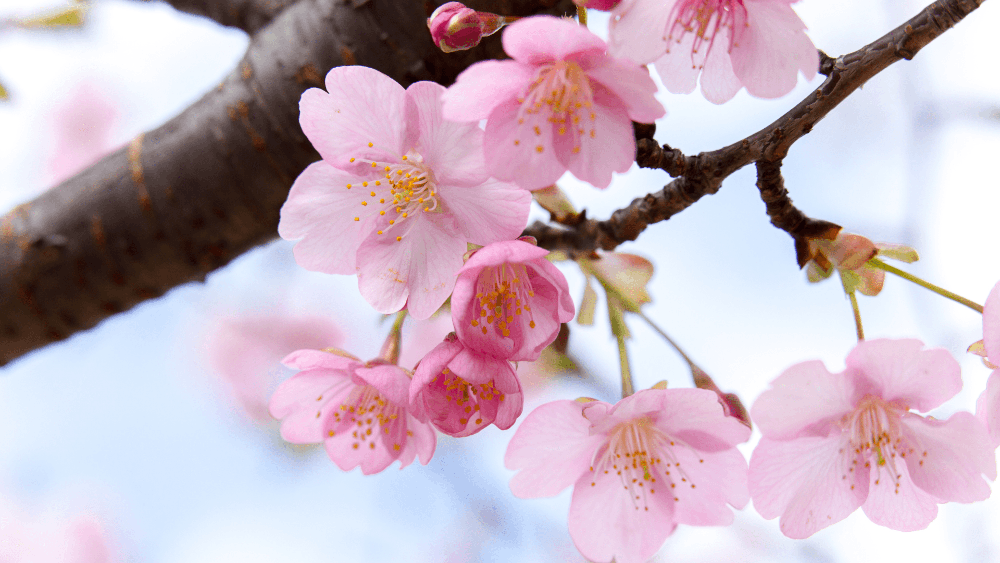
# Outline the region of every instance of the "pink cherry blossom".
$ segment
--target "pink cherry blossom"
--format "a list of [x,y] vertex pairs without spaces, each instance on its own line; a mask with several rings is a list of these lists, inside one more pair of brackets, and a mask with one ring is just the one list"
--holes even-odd
[[521,413],[523,405],[523,396],[520,383],[509,361],[468,349],[452,334],[423,358],[415,371],[410,388],[410,402],[418,419],[429,419],[437,429],[452,436],[461,437],[472,435],[492,423],[504,430],[511,427]]
[[[994,369],[988,379],[986,388],[977,400],[976,417],[987,427],[994,449],[1000,444],[1000,369]],[[985,349],[986,358],[993,367],[1000,365],[1000,283],[996,283],[984,304],[983,313],[983,345]]]
[[377,70],[355,66],[334,68],[326,77],[327,92],[313,87],[302,94],[300,121],[303,130],[323,159],[307,167],[294,183],[282,209],[278,231],[284,239],[299,240],[294,249],[297,262],[306,269],[335,274],[358,274],[361,294],[379,312],[392,313],[406,306],[413,318],[428,319],[449,296],[469,243],[483,245],[516,237],[526,224],[531,195],[512,185],[490,180],[483,164],[482,131],[477,125],[445,122],[440,114],[441,85],[422,81],[405,89]]
[[574,0],[574,3],[578,6],[590,9],[609,11],[620,3],[621,0]]
[[727,525],[734,520],[728,505],[741,509],[748,502],[746,461],[734,445],[748,440],[751,430],[735,418],[725,416],[714,392],[698,389],[652,389],[639,392],[612,405],[603,402],[557,401],[540,406],[524,419],[508,446],[504,462],[509,469],[520,470],[509,483],[514,495],[523,498],[554,496],[570,484],[574,486],[569,517],[569,531],[578,549],[587,559],[595,562],[640,563],[652,557],[677,524],[704,525]]
[[937,515],[937,504],[952,501],[967,503],[988,498],[991,489],[981,476],[996,478],[996,463],[985,427],[968,412],[960,412],[943,421],[911,412],[934,409],[959,391],[962,384],[959,365],[945,349],[925,350],[918,340],[882,340],[861,341],[846,358],[846,371],[833,375],[818,361],[800,363],[786,370],[754,404],[750,414],[764,435],[750,458],[749,488],[757,511],[768,520],[779,515],[781,532],[792,538],[804,538],[844,518],[860,506],[871,521],[896,530],[908,531],[924,529]]
[[640,64],[654,63],[668,91],[687,94],[693,91],[700,76],[702,93],[709,101],[719,104],[729,100],[744,86],[753,97],[772,98],[783,96],[794,88],[799,71],[808,81],[816,75],[819,65],[818,52],[805,32],[805,26],[791,7],[792,0],[624,0],[613,10],[609,36],[612,55],[628,57]]
[[461,270],[457,279],[451,301],[453,323],[458,337],[467,347],[502,359],[536,361],[543,349],[555,340],[561,324],[574,318],[575,310],[564,275],[545,258],[548,251],[522,240],[510,240],[491,244],[473,253]]
[[270,412],[276,418],[282,419],[281,434],[286,441],[298,444],[324,443],[328,455],[341,469],[347,471],[359,466],[365,475],[381,472],[397,459],[403,469],[418,456],[423,464],[428,463],[435,449],[436,436],[430,424],[418,420],[408,411],[408,394],[410,379],[402,368],[379,360],[363,363],[349,355],[315,350],[299,350],[286,357],[283,364],[301,371],[278,387],[270,402]]
[[654,96],[656,88],[646,70],[629,61],[608,56],[605,42],[586,29],[572,22],[548,16],[538,16],[520,20],[508,26],[502,37],[504,49],[513,60],[479,62],[465,70],[443,96],[445,118],[459,121],[476,122],[486,118],[486,164],[490,174],[501,180],[512,181],[527,189],[537,189],[552,185],[567,170],[580,179],[603,189],[610,184],[612,172],[627,172],[635,159],[635,142],[631,120],[650,124],[666,113]]
[[7,563],[109,563],[119,560],[113,549],[104,525],[94,515],[82,514],[71,518],[55,517],[39,517],[21,510],[15,510],[5,505],[0,512],[0,562]]

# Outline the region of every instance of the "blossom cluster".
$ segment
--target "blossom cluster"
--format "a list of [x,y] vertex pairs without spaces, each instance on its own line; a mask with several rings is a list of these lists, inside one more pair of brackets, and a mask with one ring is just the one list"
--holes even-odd
[[[369,362],[335,349],[296,351],[283,362],[299,372],[280,386],[268,405],[286,441],[322,444],[340,469],[376,473],[394,463],[430,462],[439,432],[465,438],[491,425],[509,430],[523,412],[524,392],[513,362],[535,362],[575,313],[566,280],[532,239],[522,238],[533,190],[548,188],[567,172],[601,189],[635,162],[633,122],[652,123],[665,114],[646,66],[652,63],[669,91],[691,93],[698,82],[708,101],[724,103],[742,88],[758,97],[779,97],[818,72],[818,55],[789,0],[579,0],[577,5],[612,10],[609,43],[573,22],[541,15],[516,21],[449,2],[427,20],[433,39],[445,52],[468,48],[506,25],[501,41],[511,60],[478,62],[465,70],[450,88],[422,81],[405,88],[375,69],[342,66],[327,74],[325,88],[305,91],[300,103],[302,129],[322,158],[296,178],[280,216],[279,234],[294,242],[295,260],[306,269],[333,274],[357,274],[360,293],[377,311],[428,319],[448,301],[454,330],[411,368],[399,366],[391,345]],[[945,350],[927,349],[917,340],[861,340],[838,374],[816,361],[792,365],[754,402],[750,415],[763,435],[748,462],[736,446],[750,440],[751,425],[726,404],[719,389],[644,389],[613,404],[586,398],[548,402],[529,414],[514,433],[505,457],[512,493],[522,498],[552,496],[573,485],[568,528],[580,553],[593,562],[641,563],[651,557],[678,525],[727,525],[748,502],[790,537],[804,538],[860,509],[874,522],[898,530],[921,530],[934,519],[939,503],[985,500],[997,471],[993,453],[1000,439],[1000,370],[994,372],[974,415],[960,412],[943,421],[923,414],[958,394],[962,383],[958,364]],[[881,289],[885,273],[875,266],[879,255],[913,261],[912,249],[878,246],[859,236],[833,233],[804,245],[813,282],[838,270],[851,288],[872,296]],[[983,349],[990,360],[1000,362],[1000,289],[988,300]]]

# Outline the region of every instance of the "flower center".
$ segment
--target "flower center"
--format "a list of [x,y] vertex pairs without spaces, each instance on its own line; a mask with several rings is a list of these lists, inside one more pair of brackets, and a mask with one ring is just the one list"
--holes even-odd
[[[522,125],[527,122],[536,137],[542,137],[543,127],[552,127],[561,135],[569,134],[574,136],[587,134],[587,127],[582,122],[581,115],[588,117],[590,122],[589,136],[593,138],[597,135],[592,123],[596,120],[596,114],[592,111],[593,97],[589,79],[584,71],[575,61],[557,61],[541,66],[536,72],[535,80],[530,84],[526,96],[517,100],[521,105],[518,115],[518,124]],[[545,150],[543,144],[536,144],[535,150],[540,154]],[[580,144],[576,142],[573,149],[574,154],[580,152]],[[521,139],[515,139],[514,144],[519,145]]]
[[676,443],[662,432],[645,416],[618,425],[610,431],[608,440],[605,445],[597,450],[590,469],[592,473],[592,486],[596,486],[597,475],[617,474],[635,509],[648,510],[648,497],[663,485],[658,483],[657,476],[661,474],[666,476],[674,501],[680,501],[676,491],[678,482],[695,488],[673,454],[671,449]]
[[436,382],[443,387],[446,403],[453,401],[464,413],[459,419],[459,423],[463,425],[467,424],[470,418],[475,416],[474,425],[483,425],[480,403],[497,400],[502,402],[506,396],[495,388],[492,381],[481,384],[471,384],[456,375],[447,368],[444,367]]
[[499,266],[484,268],[478,277],[476,298],[479,302],[480,309],[479,316],[471,320],[471,327],[481,326],[482,334],[488,334],[490,326],[498,336],[510,337],[510,329],[516,317],[527,316],[529,320],[528,326],[534,329],[535,325],[529,299],[535,296],[526,268],[523,264],[505,263]]
[[[354,439],[352,448],[356,450],[367,444],[368,449],[375,449],[375,440],[379,435],[380,428],[385,435],[390,435],[390,426],[396,423],[399,419],[403,409],[381,397],[376,389],[369,385],[361,385],[354,388],[333,414],[334,427],[327,431],[328,437],[332,438],[339,432],[351,431]],[[400,451],[401,444],[397,443],[393,445],[394,451]]]
[[853,472],[856,466],[863,462],[865,468],[870,468],[873,461],[879,474],[874,482],[877,486],[881,479],[881,471],[886,471],[895,485],[897,495],[899,488],[899,480],[902,476],[897,467],[897,463],[904,462],[906,456],[914,454],[916,450],[904,443],[900,427],[900,419],[908,409],[886,402],[878,397],[868,395],[862,399],[854,411],[841,419],[841,426],[847,432],[854,455],[848,472]]
[[[376,179],[363,180],[360,184],[351,183],[346,185],[346,189],[359,189],[369,194],[361,202],[364,217],[376,214],[390,226],[412,217],[421,212],[438,212],[442,210],[433,173],[423,162],[421,155],[410,150],[406,155],[402,156],[399,163],[384,163],[370,162]],[[360,222],[362,214],[353,219]],[[377,230],[378,235],[384,234],[383,230]],[[397,235],[396,240],[400,241],[402,237]]]
[[670,42],[680,43],[687,33],[693,33],[692,56],[701,52],[701,64],[697,64],[695,68],[703,68],[704,58],[712,48],[720,32],[729,29],[727,50],[731,51],[733,47],[738,47],[735,34],[737,22],[742,21],[743,28],[750,26],[746,19],[746,10],[743,5],[743,0],[681,0],[673,8],[669,18],[666,39],[668,43],[667,53],[670,53]]

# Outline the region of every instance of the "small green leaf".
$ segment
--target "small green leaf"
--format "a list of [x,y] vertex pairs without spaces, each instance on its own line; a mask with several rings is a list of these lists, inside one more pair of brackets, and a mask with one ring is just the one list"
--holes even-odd
[[26,29],[79,27],[83,25],[88,6],[83,3],[79,3],[52,11],[42,12],[36,15],[25,18],[20,18],[13,21],[14,25],[21,28]]

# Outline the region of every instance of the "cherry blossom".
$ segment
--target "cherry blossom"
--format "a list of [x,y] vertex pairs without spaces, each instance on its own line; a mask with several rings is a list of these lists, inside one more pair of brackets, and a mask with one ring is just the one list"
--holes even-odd
[[787,369],[755,403],[750,412],[763,435],[750,461],[749,485],[755,507],[764,518],[780,517],[780,529],[789,537],[802,538],[843,519],[860,506],[871,521],[898,531],[923,530],[936,516],[938,503],[953,501],[967,503],[988,498],[991,489],[981,476],[996,479],[996,463],[985,427],[968,412],[958,412],[944,421],[912,413],[936,408],[958,392],[962,384],[959,365],[945,349],[924,350],[919,340],[879,340],[861,341],[847,357],[845,372],[832,374],[818,361],[803,362]]
[[640,563],[653,556],[677,524],[704,525],[727,525],[734,520],[728,505],[741,509],[748,502],[746,461],[734,446],[749,439],[750,429],[735,418],[725,416],[714,392],[698,389],[649,389],[623,399],[614,405],[594,400],[556,401],[541,406],[527,416],[513,436],[504,459],[507,468],[519,471],[510,482],[511,491],[520,499],[553,496],[569,485],[574,485],[569,517],[569,531],[578,549],[588,559],[595,562]]
[[504,49],[514,60],[478,62],[465,70],[443,96],[445,118],[458,121],[475,122],[486,119],[485,159],[490,174],[501,180],[512,181],[527,189],[537,189],[552,185],[567,170],[580,179],[603,189],[610,184],[612,172],[627,172],[635,159],[635,142],[631,121],[651,123],[666,113],[654,97],[655,85],[646,70],[629,61],[608,56],[605,42],[586,29],[572,22],[548,16],[538,16],[520,20],[508,26],[502,37]]
[[461,437],[473,434],[493,423],[500,429],[510,428],[522,412],[523,396],[520,383],[509,361],[468,349],[452,334],[423,358],[415,371],[410,388],[410,400],[415,416],[420,419],[429,419],[437,429],[452,436]]
[[983,311],[983,339],[982,343],[987,361],[994,369],[987,382],[986,388],[977,401],[976,416],[987,428],[994,448],[1000,445],[1000,370],[995,367],[1000,364],[1000,282],[993,288],[984,304]]
[[436,437],[430,424],[418,420],[408,410],[408,394],[410,379],[402,368],[377,359],[365,363],[347,354],[313,350],[298,350],[284,359],[284,364],[300,372],[280,385],[270,400],[270,412],[275,418],[282,419],[281,434],[286,441],[298,444],[323,443],[330,458],[343,470],[347,471],[359,466],[365,475],[381,472],[397,459],[403,469],[418,456],[422,464],[428,464],[435,448]]
[[453,322],[459,339],[468,347],[502,359],[536,361],[543,349],[555,340],[561,324],[574,318],[575,310],[564,275],[545,258],[549,251],[522,240],[510,240],[491,244],[474,252],[460,271],[451,300]]
[[809,239],[805,246],[806,268],[808,280],[814,283],[827,278],[836,270],[840,272],[846,291],[857,291],[865,295],[874,296],[881,292],[885,277],[885,271],[870,265],[869,261],[874,258],[890,258],[909,263],[916,262],[919,258],[917,251],[909,246],[885,243],[875,243],[863,236],[838,230],[834,238],[818,237]]
[[608,11],[615,7],[622,0],[573,0],[576,5],[585,8],[599,10]]
[[468,8],[459,2],[448,2],[438,7],[427,20],[427,24],[434,42],[443,52],[451,52],[469,49],[479,44],[482,37],[491,35],[508,23],[508,18],[487,12],[479,12]]
[[672,93],[692,93],[700,76],[702,93],[709,101],[719,104],[728,101],[744,86],[753,97],[772,98],[783,96],[794,88],[800,71],[808,81],[816,75],[819,65],[818,52],[805,32],[805,26],[791,7],[792,0],[624,0],[613,10],[609,34],[611,54],[625,56],[641,64],[654,62],[664,84]]
[[298,242],[294,249],[296,261],[306,269],[335,274],[358,274],[360,294],[379,312],[392,313],[406,306],[413,318],[426,319],[448,298],[469,243],[482,245],[516,237],[526,224],[531,195],[513,186],[490,179],[483,165],[482,132],[476,125],[447,122],[440,115],[440,97],[444,87],[430,82],[418,82],[406,89],[376,70],[358,66],[333,68],[326,78],[327,92],[313,87],[300,98],[300,126],[324,160],[311,164],[295,181],[280,214],[279,235]]

